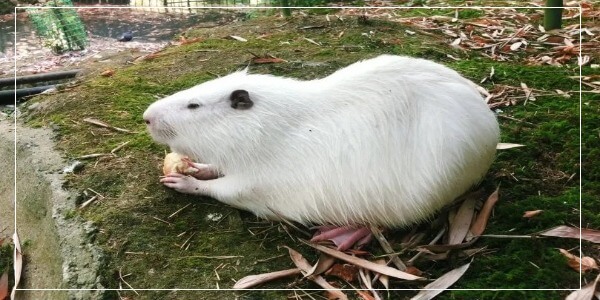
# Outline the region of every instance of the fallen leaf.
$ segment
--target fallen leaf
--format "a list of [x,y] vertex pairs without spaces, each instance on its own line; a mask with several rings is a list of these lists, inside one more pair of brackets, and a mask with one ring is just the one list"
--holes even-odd
[[385,253],[391,255],[389,256],[392,262],[399,270],[403,271],[407,268],[403,261],[399,258],[397,254],[393,254],[395,252],[392,247],[382,233],[380,229],[375,226],[369,226],[369,228],[372,234],[379,242],[382,248],[385,252]]
[[309,38],[305,38],[303,39],[311,43],[316,45],[321,46],[321,44]]
[[23,264],[23,257],[19,237],[16,230],[13,235],[14,251],[13,259],[14,277],[14,285],[11,294],[11,299],[15,299],[16,290],[20,282]]
[[510,47],[510,50],[515,51],[520,48],[523,44],[522,42],[517,42],[513,43]]
[[133,133],[129,130],[112,126],[104,122],[94,118],[84,118],[83,121],[88,123],[93,124],[98,126],[107,128],[122,132],[131,133]]
[[[600,280],[600,275],[598,275],[594,281],[581,288],[580,290],[573,291],[572,293],[567,296],[566,300],[593,300],[596,292],[594,292],[598,289]],[[596,297],[598,296],[597,294]]]
[[558,249],[568,260],[568,266],[577,271],[580,271],[581,266],[581,272],[584,273],[593,269],[597,269],[599,268],[596,262],[593,258],[585,256],[581,258],[570,253],[566,249]]
[[325,272],[325,275],[330,276],[334,276],[348,282],[352,282],[357,280],[358,273],[358,269],[356,266],[348,264],[334,264],[330,269]]
[[442,292],[453,284],[462,277],[469,267],[471,263],[468,263],[458,268],[454,269],[447,273],[443,275],[433,282],[427,285],[415,296],[410,299],[412,300],[428,300],[433,298]]
[[450,43],[450,46],[457,47],[458,49],[460,42],[461,44],[462,39],[460,38],[455,38],[457,39],[453,40],[454,41]]
[[[386,289],[389,289],[389,277],[386,275],[379,274],[379,278],[378,279]],[[387,265],[386,261],[383,259],[377,259],[379,260],[375,260],[374,262],[380,265]],[[420,276],[422,274],[420,274],[416,276]],[[412,274],[415,275],[417,274]]]
[[8,298],[9,292],[8,293],[9,288],[8,283],[8,270],[6,270],[2,275],[0,278],[0,300],[4,300]]
[[247,42],[248,40],[239,36],[231,35],[229,37],[238,41],[243,42]]
[[305,276],[313,275],[319,275],[329,270],[334,266],[335,262],[335,258],[324,253],[321,253],[318,261],[317,262]]
[[273,272],[255,275],[250,275],[243,278],[239,280],[234,284],[233,289],[245,289],[253,287],[260,284],[281,278],[301,274],[301,270],[298,268],[289,269]]
[[111,77],[113,74],[114,76],[115,70],[111,69],[106,69],[108,70],[103,71],[100,75],[104,77]]
[[[580,239],[580,228],[561,225],[543,232],[539,234],[545,236],[568,238]],[[600,243],[600,231],[596,230],[588,229],[581,229],[581,239],[589,241],[595,243]]]
[[298,239],[302,242],[320,251],[342,260],[363,268],[379,273],[400,279],[411,280],[424,279],[424,278],[400,271],[394,268],[379,265],[373,262],[358,258],[354,256],[349,255],[337,250],[323,246],[311,243],[301,239]]
[[524,147],[525,145],[520,144],[508,143],[498,143],[496,147],[497,150],[502,150],[514,148],[520,147]]
[[542,213],[544,211],[542,210],[536,210],[532,211],[526,211],[523,216],[525,218],[532,218]]
[[471,225],[470,232],[475,236],[479,236],[483,233],[485,229],[493,208],[499,198],[499,186],[488,198],[485,202],[474,221]]
[[356,290],[357,293],[362,299],[367,300],[376,300],[368,291],[362,290]]
[[529,101],[527,100],[535,101],[536,99],[534,96],[532,91],[525,83],[521,82],[521,87],[525,93],[525,97],[524,104],[525,104]]
[[460,244],[465,238],[469,230],[470,225],[473,220],[474,210],[475,204],[477,199],[472,196],[466,198],[460,207],[456,215],[451,223],[449,227],[448,234],[448,244],[452,245],[455,244]]
[[306,276],[312,268],[310,264],[300,253],[289,247],[283,246],[288,249],[290,257],[295,265],[302,270],[302,272],[306,277],[326,290],[328,294],[328,299],[347,300],[347,296],[341,291],[330,284],[320,275],[312,275]]
[[405,271],[406,272],[410,274],[412,274],[416,276],[420,276],[424,273],[422,271],[417,268],[413,266],[408,266]]
[[373,290],[371,278],[370,273],[369,271],[362,268],[359,269],[359,274],[362,286],[366,288],[367,290],[372,292],[375,297],[375,293]]

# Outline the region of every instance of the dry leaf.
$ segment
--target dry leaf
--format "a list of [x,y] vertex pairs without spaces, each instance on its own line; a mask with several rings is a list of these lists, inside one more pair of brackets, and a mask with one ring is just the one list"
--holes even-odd
[[294,268],[292,269],[284,270],[256,275],[247,276],[237,281],[233,287],[233,289],[245,289],[250,288],[263,283],[285,277],[302,274],[300,268]]
[[316,45],[321,46],[321,44],[309,38],[304,38],[305,40],[311,43]]
[[313,275],[319,275],[329,270],[334,266],[335,262],[335,258],[332,257],[324,253],[321,253],[318,261],[317,262],[305,276]]
[[[566,300],[593,300],[596,292],[594,292],[598,289],[600,280],[600,275],[598,275],[594,281],[588,284],[580,289],[573,292],[567,296]],[[595,297],[598,297],[597,293]]]
[[337,250],[323,246],[311,243],[300,239],[300,241],[320,251],[342,260],[363,268],[379,273],[400,279],[411,280],[424,279],[421,277],[415,276],[398,270],[387,266],[382,266],[370,261],[369,261],[352,256],[349,255]]
[[93,124],[98,126],[107,128],[122,132],[131,133],[131,131],[129,130],[116,127],[110,125],[102,121],[98,120],[94,118],[84,118],[83,121],[88,123]]
[[100,75],[104,77],[111,77],[113,74],[114,76],[115,70],[111,69],[106,69],[108,70],[103,71]]
[[247,39],[237,36],[233,35],[230,35],[231,38],[241,42],[247,42]]
[[542,213],[544,211],[542,210],[536,210],[532,211],[526,211],[523,216],[525,218],[532,218]]
[[568,266],[577,271],[580,271],[580,265],[581,267],[581,272],[584,273],[593,269],[598,269],[598,265],[593,258],[585,256],[581,258],[570,253],[567,250],[558,248],[559,250],[568,260]]
[[521,82],[521,87],[525,93],[525,101],[524,99],[525,104],[526,104],[528,100],[534,101],[537,99],[533,96],[533,92],[532,91],[525,83]]
[[352,282],[357,280],[358,273],[358,269],[356,266],[348,264],[334,264],[330,269],[325,272],[325,275],[338,277],[339,278],[343,280],[348,282]]
[[[558,237],[567,238],[571,238],[580,239],[580,229],[576,227],[571,227],[563,225],[548,230],[541,233],[540,234],[544,236]],[[581,229],[581,239],[589,241],[595,243],[600,243],[600,231],[596,230],[588,229]]]
[[14,285],[11,294],[11,299],[15,299],[16,288],[18,287],[21,278],[23,263],[23,257],[19,237],[16,230],[13,235],[14,251],[13,259],[14,275]]
[[[415,296],[410,300],[420,300],[431,299],[441,293],[453,284],[459,279],[460,279],[470,266],[470,263],[468,263],[447,273],[443,275],[439,278],[433,282],[427,285]],[[425,290],[429,288],[431,290]],[[437,289],[439,290],[432,290]]]
[[[389,278],[388,276],[379,274],[379,278],[378,279],[386,289],[389,289]],[[380,265],[387,265],[386,261],[383,259],[377,259],[379,260],[375,260],[374,262]],[[422,274],[420,274],[416,276],[420,276]],[[412,274],[415,275],[417,274]]]
[[462,39],[461,38],[457,38],[452,42],[449,44],[454,47],[459,47],[459,43],[460,44]]
[[520,144],[508,143],[498,143],[496,147],[497,150],[502,150],[514,148],[520,147],[524,147],[525,145]]
[[367,300],[376,300],[368,291],[362,290],[356,290],[357,293],[362,299]]
[[494,206],[499,198],[499,186],[488,198],[485,202],[482,208],[479,212],[475,220],[471,226],[470,231],[474,236],[478,236],[482,234],[486,227],[489,217]]
[[450,225],[448,232],[448,244],[452,245],[455,244],[460,244],[464,240],[466,236],[470,226],[473,219],[475,203],[477,199],[471,193],[471,196],[466,198],[460,207],[456,215]]
[[[320,286],[327,291],[328,295],[328,299],[347,300],[347,296],[341,291],[330,284],[320,275],[311,275],[306,277],[314,282]],[[291,248],[284,246],[288,251],[293,262],[297,267],[301,269],[303,274],[308,274],[312,268],[309,262],[298,252]]]
[[521,47],[522,44],[523,46],[523,42],[517,42],[513,43],[510,47],[510,50],[515,51]]
[[422,271],[417,268],[413,266],[408,266],[405,271],[406,272],[410,274],[412,274],[416,276],[420,276],[424,273]]

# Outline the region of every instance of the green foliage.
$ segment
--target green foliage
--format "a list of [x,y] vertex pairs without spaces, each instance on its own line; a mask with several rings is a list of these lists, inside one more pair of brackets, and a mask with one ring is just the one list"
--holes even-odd
[[12,258],[14,249],[11,243],[9,238],[5,237],[0,237],[0,276],[7,272],[9,281],[8,284],[9,289],[14,285],[13,262]]
[[70,50],[83,50],[88,43],[87,36],[84,26],[75,9],[61,7],[73,7],[71,0],[53,0],[46,3],[46,6],[57,6],[62,8],[52,8],[48,9],[38,8],[33,8],[27,9],[28,15],[35,27],[38,34],[43,37],[45,46],[50,48],[56,53],[60,53]]

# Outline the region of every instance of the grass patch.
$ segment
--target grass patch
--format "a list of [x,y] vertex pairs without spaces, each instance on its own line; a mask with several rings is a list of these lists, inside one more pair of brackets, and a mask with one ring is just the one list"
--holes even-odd
[[[245,67],[252,54],[270,54],[286,59],[289,63],[251,66],[250,71],[308,79],[325,76],[353,62],[385,53],[406,55],[431,59],[448,65],[476,82],[487,75],[491,66],[496,68],[496,76],[486,87],[500,84],[518,86],[522,82],[535,89],[552,90],[576,90],[579,83],[566,77],[576,73],[571,69],[495,62],[471,53],[450,49],[444,39],[419,34],[409,35],[402,24],[374,20],[364,25],[353,19],[328,23],[321,17],[309,16],[283,20],[272,17],[262,17],[215,28],[190,30],[187,37],[204,37],[203,42],[167,49],[157,58],[116,70],[113,78],[89,77],[83,84],[56,95],[38,96],[51,105],[30,118],[30,124],[54,124],[59,127],[58,147],[70,158],[92,153],[105,153],[126,141],[131,142],[113,157],[87,162],[82,171],[68,177],[68,187],[79,192],[91,188],[103,195],[103,199],[79,213],[99,229],[92,237],[108,255],[108,267],[102,272],[105,286],[111,288],[119,287],[118,271],[128,275],[127,282],[136,288],[231,288],[233,281],[247,275],[290,268],[292,264],[281,245],[292,245],[314,262],[314,252],[291,239],[281,227],[212,200],[178,194],[157,184],[165,147],[153,143],[146,132],[140,114],[157,98]],[[578,134],[579,104],[577,97],[540,96],[535,102],[503,108],[501,114],[521,121],[501,119],[502,141],[526,144],[523,148],[501,151],[483,185],[489,188],[501,184],[501,199],[488,226],[488,234],[527,234],[558,225],[579,223],[579,138]],[[478,240],[477,247],[487,246],[491,252],[476,257],[470,269],[454,288],[578,288],[578,274],[570,269],[555,248],[572,248],[579,242],[556,239],[485,239]],[[585,94],[583,109],[584,174],[582,211],[585,226],[599,228],[600,218],[597,214],[599,166],[590,162],[598,153],[598,98]],[[566,296],[563,292],[491,292],[477,293],[481,299],[508,299],[525,296],[529,299],[555,299]],[[208,291],[198,293],[158,291],[141,293],[139,299],[190,299],[215,297],[216,292]],[[434,278],[465,262],[457,258],[441,263],[424,263],[418,267]],[[90,116],[136,133],[126,134],[92,126],[81,120]],[[273,291],[257,292],[239,293],[241,299],[282,298],[290,293]],[[442,299],[469,299],[472,292],[455,291],[443,293]],[[544,213],[532,221],[521,218],[525,210],[543,209]],[[290,281],[269,283],[265,288],[285,288]],[[585,244],[584,254],[598,257],[598,250]],[[235,35],[249,39],[246,44],[225,37]],[[406,292],[393,292],[389,298],[405,297],[413,294]],[[314,24],[323,24],[322,28],[300,29]],[[182,207],[187,207],[174,217],[168,217]],[[463,18],[478,17],[467,13],[464,9]],[[319,42],[321,47],[310,43],[305,38]],[[454,62],[447,54],[463,59]],[[217,260],[216,256],[236,256]],[[221,217],[216,221],[210,219],[214,215]]]

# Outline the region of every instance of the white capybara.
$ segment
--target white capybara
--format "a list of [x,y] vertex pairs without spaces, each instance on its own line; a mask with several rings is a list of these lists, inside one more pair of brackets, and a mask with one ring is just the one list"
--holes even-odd
[[276,219],[281,217],[305,224],[366,225],[401,227],[425,219],[478,183],[486,173],[494,159],[499,136],[499,127],[494,114],[489,109],[473,83],[447,67],[427,60],[399,56],[384,55],[347,66],[324,78],[306,81],[268,75],[250,74],[245,70],[206,82],[157,101],[148,107],[143,116],[151,135],[157,142],[167,144],[172,151],[189,156],[204,175],[196,177],[173,173],[160,180],[167,186],[180,192],[208,196],[238,208],[250,211],[258,216]]

